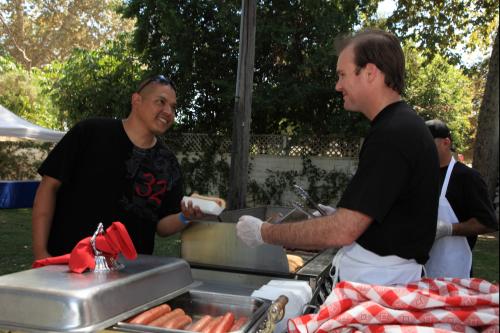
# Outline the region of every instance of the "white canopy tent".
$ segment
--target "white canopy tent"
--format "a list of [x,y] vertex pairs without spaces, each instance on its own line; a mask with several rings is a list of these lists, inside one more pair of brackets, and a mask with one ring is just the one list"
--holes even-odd
[[16,115],[1,105],[0,106],[0,137],[11,138],[17,138],[37,140],[40,141],[55,142],[59,141],[66,132],[51,130],[34,124]]

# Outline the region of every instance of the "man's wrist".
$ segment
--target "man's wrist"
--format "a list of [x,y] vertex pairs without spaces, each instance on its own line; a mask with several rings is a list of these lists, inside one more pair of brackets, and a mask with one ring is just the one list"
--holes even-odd
[[260,230],[260,234],[262,242],[266,243],[266,242],[264,238],[265,230],[271,225],[268,223],[264,222],[261,226]]
[[181,212],[180,214],[179,212],[179,219],[181,222],[182,223],[185,225],[189,224],[190,222],[191,221],[187,219],[185,215]]

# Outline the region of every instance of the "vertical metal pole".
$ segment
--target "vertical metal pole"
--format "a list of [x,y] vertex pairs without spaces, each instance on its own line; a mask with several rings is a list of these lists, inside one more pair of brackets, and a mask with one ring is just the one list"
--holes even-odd
[[233,122],[231,161],[228,200],[228,208],[233,209],[245,208],[246,204],[246,197],[248,181],[249,145],[251,118],[252,92],[255,55],[256,0],[242,0],[242,7],[240,29],[240,39],[238,63]]

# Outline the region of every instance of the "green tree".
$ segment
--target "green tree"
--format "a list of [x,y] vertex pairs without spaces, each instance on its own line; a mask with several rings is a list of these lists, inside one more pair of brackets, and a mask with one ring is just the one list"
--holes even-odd
[[67,59],[73,48],[94,49],[101,46],[107,40],[115,37],[118,33],[131,30],[133,26],[133,21],[123,19],[116,12],[117,7],[123,2],[119,0],[97,0],[73,1],[53,0],[49,1],[35,0],[11,0],[0,2],[0,45],[20,64],[26,68],[37,67],[48,64],[54,60],[61,61]]
[[460,55],[456,50],[462,43],[467,51],[478,49],[484,51],[492,49],[484,91],[478,118],[477,139],[474,149],[474,159],[473,164],[482,174],[485,178],[491,195],[493,196],[498,179],[499,163],[498,147],[499,137],[499,126],[498,115],[499,111],[498,96],[498,23],[499,11],[498,0],[484,0],[480,1],[468,0],[428,0],[424,1],[408,0],[399,0],[396,11],[387,19],[388,26],[402,37],[414,39],[420,48],[427,55],[427,61],[431,61],[439,53],[453,63],[459,63]]
[[[349,1],[335,2],[323,0],[305,1],[286,0],[270,1],[257,1],[257,25],[252,122],[252,132],[257,133],[350,133],[366,126],[366,122],[359,123],[360,116],[342,111],[340,98],[334,91],[336,59],[333,47],[333,40],[339,33],[350,31],[359,20],[357,12],[369,10],[368,1]],[[238,52],[240,1],[223,2],[210,0],[198,1],[157,1],[131,0],[125,10],[125,16],[136,18],[135,44],[150,71],[171,76],[178,84],[179,121],[181,129],[205,132],[217,131],[225,135],[231,131]]]
[[342,106],[342,97],[335,91],[336,77],[336,64],[337,58],[334,47],[335,38],[340,34],[349,32],[359,19],[358,14],[365,4],[354,1],[345,1],[341,3],[325,1],[265,1],[257,10],[256,65],[254,99],[252,115],[253,131],[257,133],[280,133],[305,135],[335,133],[341,135],[356,135],[368,125],[359,114],[346,112]]
[[458,150],[463,152],[469,149],[472,143],[473,126],[470,121],[474,118],[473,99],[473,81],[464,74],[462,70],[450,64],[440,55],[435,56],[431,62],[426,63],[424,56],[411,44],[405,47],[407,81],[406,98],[422,117],[427,120],[437,118],[446,122],[452,131],[454,143]]
[[52,69],[48,68],[43,70],[35,69],[28,71],[18,64],[11,57],[4,57],[0,56],[0,104],[4,106],[11,111],[31,122],[41,126],[53,129],[63,129],[64,125],[60,120],[58,116],[58,109],[54,104],[51,97],[51,87],[55,78],[53,73],[49,74]]
[[479,1],[473,0],[398,0],[396,9],[386,22],[389,29],[395,31],[401,38],[415,40],[418,44],[419,48],[430,61],[436,55],[440,54],[455,64],[461,63],[461,56],[456,47],[465,47],[468,51],[479,50],[485,52],[491,47],[489,36],[495,33],[498,22],[498,0],[483,0]]
[[81,120],[91,117],[114,117],[119,118],[126,117],[130,110],[130,96],[135,89],[142,76],[141,64],[131,48],[126,34],[113,41],[108,42],[103,48],[93,51],[78,49],[74,51],[72,55],[64,65],[61,71],[61,78],[55,83],[54,88],[57,92],[56,100],[60,110],[70,126]]

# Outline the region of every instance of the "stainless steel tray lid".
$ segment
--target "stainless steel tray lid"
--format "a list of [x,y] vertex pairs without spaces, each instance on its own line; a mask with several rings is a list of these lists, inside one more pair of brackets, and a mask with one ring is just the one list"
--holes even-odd
[[174,297],[186,291],[193,282],[189,265],[186,261],[177,258],[159,257],[140,255],[136,261],[123,261],[126,267],[122,270],[103,273],[86,272],[82,274],[70,273],[66,265],[50,266],[0,276],[0,327],[28,331],[89,332],[103,329],[141,310],[145,304],[155,304]]

